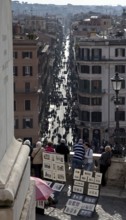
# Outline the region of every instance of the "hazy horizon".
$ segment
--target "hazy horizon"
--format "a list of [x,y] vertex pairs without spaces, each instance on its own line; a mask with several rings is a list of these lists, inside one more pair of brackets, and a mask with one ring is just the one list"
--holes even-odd
[[87,1],[81,0],[27,0],[25,1],[19,0],[20,3],[25,2],[29,3],[30,4],[36,4],[34,3],[43,4],[48,4],[63,5],[71,4],[74,5],[97,5],[101,6],[99,5],[104,6],[102,5],[115,6],[119,5],[122,6],[126,6],[126,1],[122,0],[118,1],[120,0],[106,0],[105,2],[101,0],[88,0],[88,4]]

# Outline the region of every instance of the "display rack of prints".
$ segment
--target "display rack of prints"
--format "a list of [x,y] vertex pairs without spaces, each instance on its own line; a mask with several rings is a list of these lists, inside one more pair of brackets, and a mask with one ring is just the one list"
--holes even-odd
[[64,155],[53,153],[51,153],[43,152],[43,178],[55,181],[62,182],[66,182],[65,163],[64,160]]
[[[72,193],[67,202],[65,207],[64,212],[67,214],[74,215],[78,215],[88,217],[92,217],[93,214],[95,210],[96,204],[97,204],[100,192],[100,187],[102,178],[102,174],[98,172],[94,172],[83,170],[83,171],[79,169],[75,169],[74,172],[73,176],[73,180]],[[74,213],[74,209],[75,207],[75,211]]]

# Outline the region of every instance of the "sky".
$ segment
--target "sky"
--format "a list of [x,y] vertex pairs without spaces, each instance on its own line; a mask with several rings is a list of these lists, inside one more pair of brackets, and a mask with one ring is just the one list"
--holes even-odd
[[79,5],[110,5],[108,6],[112,5],[115,6],[117,5],[126,6],[126,0],[104,0],[106,1],[102,0],[87,0],[89,1],[83,0],[27,0],[25,1],[19,0],[19,2],[26,2],[31,4],[31,3],[35,4],[33,3],[45,4],[49,4],[64,5],[68,4]]

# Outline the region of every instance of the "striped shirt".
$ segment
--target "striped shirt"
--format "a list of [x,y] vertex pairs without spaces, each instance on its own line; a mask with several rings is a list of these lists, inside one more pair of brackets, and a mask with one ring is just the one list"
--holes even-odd
[[83,144],[80,144],[78,143],[74,145],[73,148],[74,154],[73,158],[76,159],[80,160],[84,160],[85,150]]

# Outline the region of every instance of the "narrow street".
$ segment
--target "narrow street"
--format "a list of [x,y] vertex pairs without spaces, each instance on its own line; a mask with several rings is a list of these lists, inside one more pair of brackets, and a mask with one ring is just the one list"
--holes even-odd
[[50,93],[49,100],[50,106],[49,104],[48,119],[48,130],[44,137],[42,138],[42,142],[51,140],[55,146],[58,143],[62,137],[63,138],[65,139],[67,144],[71,147],[73,143],[73,138],[74,120],[72,114],[73,110],[72,109],[72,97],[70,84],[69,73],[68,63],[69,61],[69,41],[68,37],[66,37],[63,43],[63,49],[61,52],[61,61],[58,65],[58,71],[59,69],[56,79],[55,77],[54,85],[55,83],[52,93]]

